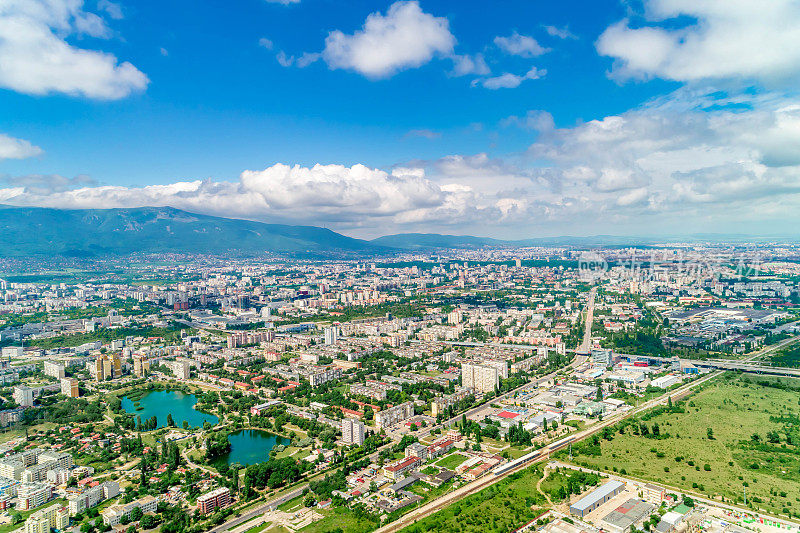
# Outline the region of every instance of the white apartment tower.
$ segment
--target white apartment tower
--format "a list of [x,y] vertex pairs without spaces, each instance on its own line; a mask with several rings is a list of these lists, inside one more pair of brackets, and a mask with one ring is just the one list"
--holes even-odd
[[365,425],[360,420],[352,418],[344,418],[342,421],[342,441],[348,444],[363,445],[365,438]]
[[462,363],[461,369],[462,381],[462,386],[472,389],[478,392],[485,393],[494,391],[499,385],[500,373],[499,369],[495,366],[473,363]]
[[324,341],[326,345],[333,345],[337,343],[339,338],[339,328],[336,326],[332,326],[324,328]]

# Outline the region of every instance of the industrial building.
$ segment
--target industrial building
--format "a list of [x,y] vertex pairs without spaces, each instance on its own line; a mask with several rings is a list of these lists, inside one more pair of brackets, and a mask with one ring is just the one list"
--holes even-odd
[[601,524],[603,528],[611,533],[628,533],[634,527],[641,524],[644,520],[648,518],[654,509],[654,505],[635,498],[631,498],[603,518]]
[[625,484],[616,480],[611,480],[600,487],[594,490],[570,506],[570,511],[574,516],[584,517],[591,512],[624,490]]

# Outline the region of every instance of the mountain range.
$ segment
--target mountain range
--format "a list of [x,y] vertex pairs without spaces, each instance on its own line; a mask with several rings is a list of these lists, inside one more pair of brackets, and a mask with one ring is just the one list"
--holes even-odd
[[83,257],[140,252],[147,253],[202,253],[217,254],[230,253],[251,254],[267,252],[298,254],[339,253],[366,253],[379,249],[370,242],[345,236],[330,230],[313,226],[296,226],[266,223],[197,214],[169,207],[154,207],[107,209],[63,209],[1,206],[0,211],[0,256],[30,256],[53,255]]
[[[446,248],[474,249],[484,247],[502,248],[507,247],[538,246],[610,247],[641,246],[670,242],[711,241],[742,242],[754,239],[745,235],[706,235],[663,237],[639,237],[604,235],[585,237],[546,237],[517,240],[505,240],[483,237],[414,233],[388,235],[368,241],[349,237],[325,228],[276,224],[198,214],[170,207],[151,207],[104,209],[66,209],[6,206],[0,205],[0,257],[34,257],[45,256],[94,257],[106,255],[125,255],[137,252],[150,253],[226,254],[255,255],[267,252],[300,256],[363,256],[406,251],[427,251]],[[777,237],[769,240],[785,240]]]

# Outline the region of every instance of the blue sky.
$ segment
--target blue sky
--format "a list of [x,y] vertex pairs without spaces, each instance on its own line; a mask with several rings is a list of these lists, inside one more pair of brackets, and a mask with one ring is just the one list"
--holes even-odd
[[324,225],[358,237],[413,230],[516,237],[569,234],[718,231],[778,232],[780,221],[796,212],[800,126],[792,85],[797,79],[798,3],[778,0],[768,10],[746,0],[720,11],[719,2],[678,0],[495,1],[337,2],[331,0],[211,2],[9,0],[0,11],[0,199],[11,204],[80,207],[168,205],[220,215],[270,221]]

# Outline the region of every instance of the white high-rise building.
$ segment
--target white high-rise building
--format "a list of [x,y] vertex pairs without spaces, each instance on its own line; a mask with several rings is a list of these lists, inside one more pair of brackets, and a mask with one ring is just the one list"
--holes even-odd
[[334,326],[324,328],[324,336],[326,345],[333,345],[337,343],[339,338],[339,327]]
[[64,365],[50,361],[45,361],[43,365],[43,371],[45,375],[61,379],[65,377],[65,369]]
[[474,363],[462,363],[461,369],[462,377],[462,386],[473,389],[478,392],[485,393],[494,391],[499,385],[500,374],[499,369],[495,366],[486,365]]
[[360,420],[352,418],[344,418],[342,421],[342,441],[348,444],[363,445],[365,438],[365,425]]
[[17,386],[13,388],[13,398],[16,403],[21,406],[25,407],[29,407],[33,405],[33,391],[30,387],[24,386]]
[[178,380],[188,380],[190,376],[190,363],[187,361],[170,361],[166,362],[166,366],[168,366]]

